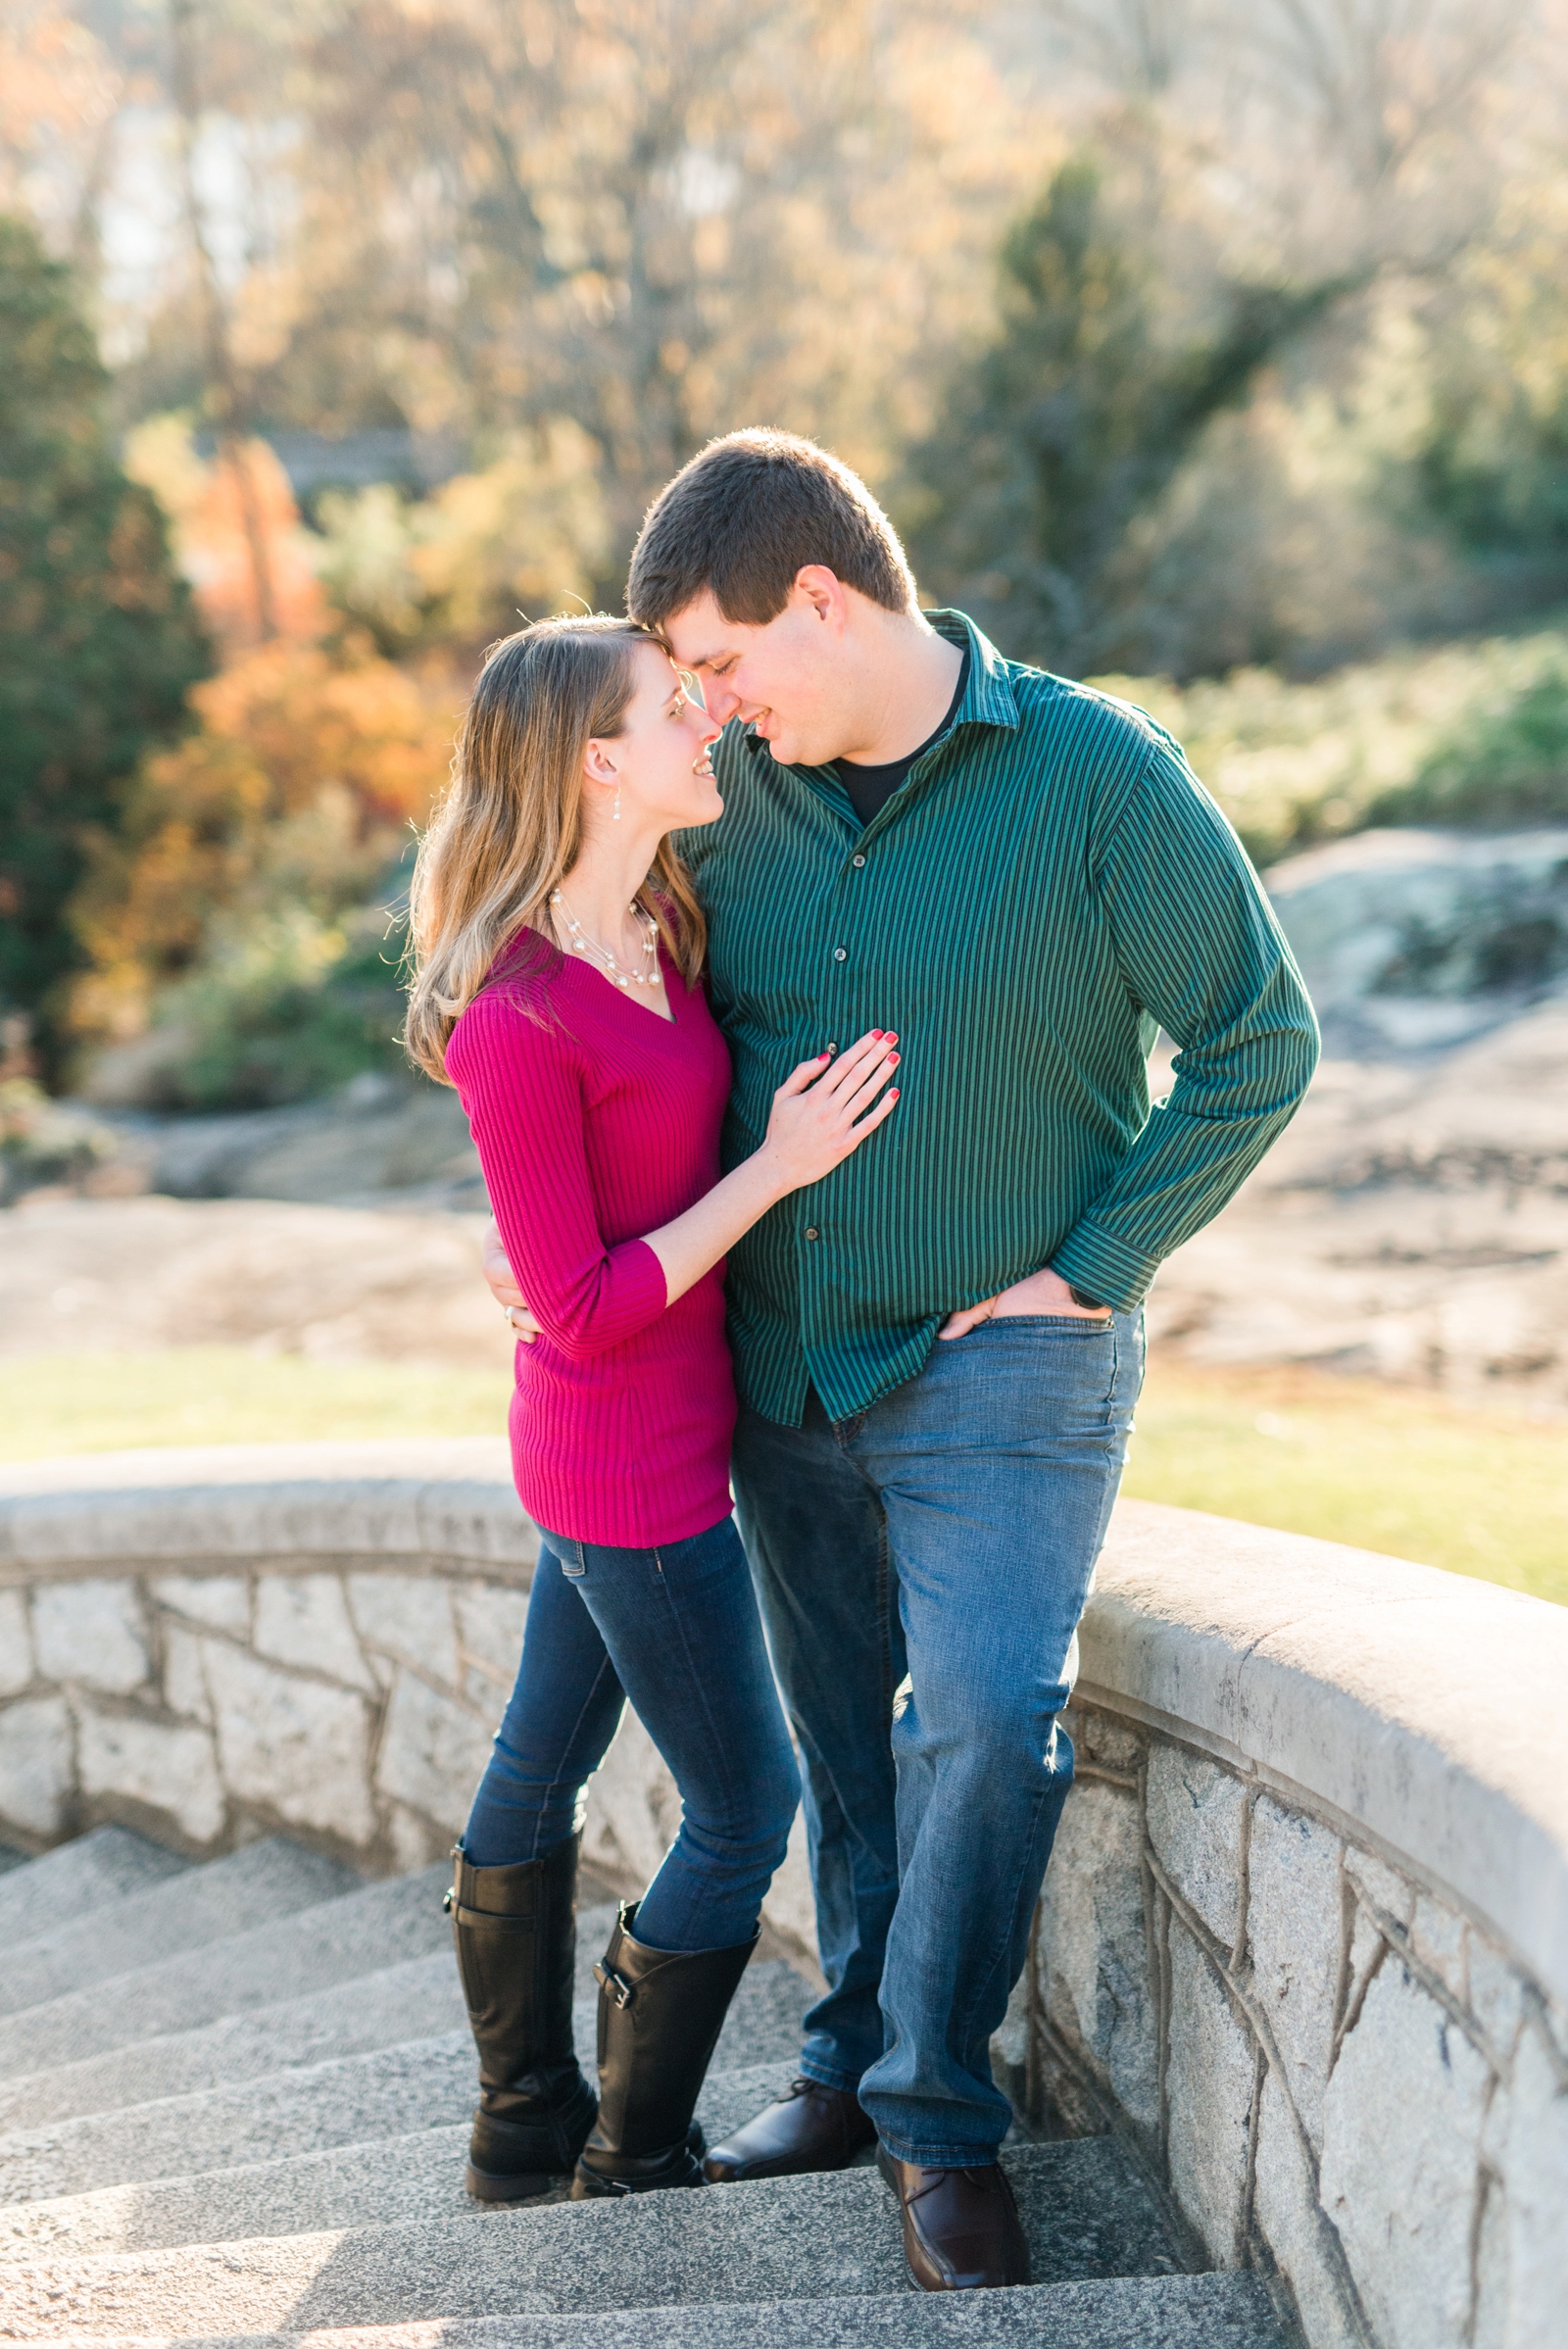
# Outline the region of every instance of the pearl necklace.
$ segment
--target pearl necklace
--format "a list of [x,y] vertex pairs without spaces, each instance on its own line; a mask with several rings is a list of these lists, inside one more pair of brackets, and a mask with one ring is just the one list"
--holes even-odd
[[635,918],[648,922],[643,944],[644,956],[650,958],[652,967],[642,971],[623,971],[615,954],[585,930],[558,887],[551,899],[552,907],[560,906],[564,912],[571,951],[592,956],[615,985],[655,988],[663,982],[658,958],[659,930],[655,920],[634,900],[628,908]]

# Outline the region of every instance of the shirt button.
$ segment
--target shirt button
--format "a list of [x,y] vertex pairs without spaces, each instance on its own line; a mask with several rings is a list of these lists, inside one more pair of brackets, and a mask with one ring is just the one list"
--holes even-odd
[[863,868],[866,862],[864,855],[857,854],[852,857],[852,864],[857,869]]
[[836,961],[841,962],[847,959],[847,950],[841,946],[833,949],[833,957]]
[[839,1048],[835,1039],[830,1041],[826,1049],[830,1054],[836,1054]]
[[807,1227],[804,1237],[808,1242],[815,1242],[819,1237],[819,1233],[816,1227]]

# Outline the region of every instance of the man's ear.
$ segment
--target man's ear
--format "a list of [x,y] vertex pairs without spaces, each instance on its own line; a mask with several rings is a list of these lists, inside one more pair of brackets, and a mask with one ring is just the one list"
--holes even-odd
[[809,606],[815,617],[837,633],[842,633],[848,618],[846,592],[837,575],[826,565],[810,564],[803,566],[796,574],[795,590]]

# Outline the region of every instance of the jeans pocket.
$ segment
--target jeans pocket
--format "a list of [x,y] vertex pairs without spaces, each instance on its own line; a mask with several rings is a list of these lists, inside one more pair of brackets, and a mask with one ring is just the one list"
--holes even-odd
[[1066,1334],[1102,1335],[1114,1331],[1114,1316],[1107,1313],[1100,1316],[1069,1314],[992,1315],[968,1334],[972,1336],[987,1330],[1044,1331]]
[[[1115,1401],[1125,1354],[1115,1313],[1099,1316],[1077,1314],[995,1316],[981,1327],[1004,1330],[1014,1326],[1024,1335],[1067,1346],[1069,1354],[1055,1353],[1054,1364],[1075,1384],[1096,1412],[1103,1412],[1107,1433],[1113,1425]],[[1070,1354],[1072,1368],[1064,1370]]]

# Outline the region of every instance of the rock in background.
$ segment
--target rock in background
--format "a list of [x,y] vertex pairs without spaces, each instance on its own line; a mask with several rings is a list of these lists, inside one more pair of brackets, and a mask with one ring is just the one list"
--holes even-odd
[[1308,1100],[1282,1141],[1225,1215],[1170,1259],[1152,1297],[1151,1329],[1166,1349],[1207,1364],[1304,1363],[1438,1387],[1459,1398],[1568,1404],[1568,826],[1487,838],[1423,831],[1376,831],[1290,860],[1268,875],[1276,905],[1301,961],[1324,1026],[1325,1059]]

